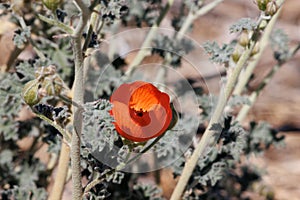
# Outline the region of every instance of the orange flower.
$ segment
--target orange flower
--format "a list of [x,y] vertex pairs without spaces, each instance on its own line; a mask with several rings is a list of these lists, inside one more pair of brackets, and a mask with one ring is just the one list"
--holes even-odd
[[164,133],[167,129],[172,119],[172,110],[170,107],[169,96],[165,93],[159,91],[156,87],[149,83],[141,81],[137,81],[130,84],[122,84],[112,95],[110,100],[113,106],[111,113],[115,120],[115,127],[118,133],[125,138],[132,141],[139,142],[143,142],[155,137],[157,137]]

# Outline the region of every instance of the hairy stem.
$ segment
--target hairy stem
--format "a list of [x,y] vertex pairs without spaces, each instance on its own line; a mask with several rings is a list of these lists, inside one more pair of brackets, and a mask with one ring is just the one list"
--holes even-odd
[[189,160],[186,163],[182,172],[182,175],[179,180],[171,196],[171,200],[175,200],[180,199],[182,195],[190,177],[196,165],[199,158],[205,151],[209,146],[214,145],[219,136],[220,133],[212,129],[213,125],[219,124],[225,107],[228,100],[233,90],[238,77],[240,73],[246,62],[250,56],[256,41],[251,41],[249,47],[244,51],[239,60],[228,80],[225,87],[224,91],[221,92],[217,105],[208,126],[205,131],[201,139]]
[[[75,77],[73,87],[72,89],[73,93],[73,101],[80,105],[84,104],[83,103],[84,97],[84,78],[83,61],[84,61],[82,49],[82,45],[81,38],[85,27],[91,14],[88,8],[82,0],[74,0],[81,12],[81,16],[79,20],[78,24],[72,36],[73,50],[75,69]],[[72,135],[71,146],[71,156],[72,178],[72,184],[73,188],[72,199],[75,200],[80,200],[82,197],[81,169],[80,160],[80,139],[81,135],[82,123],[81,109],[78,107],[73,105],[73,124],[74,130]]]

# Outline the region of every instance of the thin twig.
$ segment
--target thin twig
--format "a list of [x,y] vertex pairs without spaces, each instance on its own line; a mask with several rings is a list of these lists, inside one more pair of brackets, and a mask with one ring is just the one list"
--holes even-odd
[[[93,32],[96,32],[96,27],[99,21],[100,16],[99,15],[97,12],[93,12],[91,15],[90,24],[88,29],[86,38],[82,49],[84,49],[81,51],[85,52],[86,51],[91,40],[91,39]],[[96,9],[94,10],[99,11],[101,7],[101,5],[99,4],[95,6],[96,7],[91,9]]]
[[249,102],[251,103],[243,105],[236,118],[236,121],[241,123],[244,120],[248,113],[250,109],[256,100],[260,93],[270,81],[283,64],[295,55],[295,54],[300,48],[300,44],[299,44],[293,49],[292,49],[288,57],[284,62],[277,63],[268,74],[261,83],[258,87],[257,90],[252,92],[249,98]]
[[173,5],[174,1],[175,0],[168,0],[168,1],[157,20],[151,28],[138,53],[135,57],[134,59],[129,66],[127,71],[125,73],[125,77],[129,77],[133,72],[135,69],[141,62],[148,53],[149,49],[149,47],[153,39],[157,32],[158,27],[159,27],[161,22],[168,12],[171,6]]
[[[216,0],[202,7],[196,12],[194,12],[190,11],[188,15],[183,24],[178,32],[178,33],[175,34],[176,40],[180,41],[189,29],[188,29],[194,21],[195,20],[199,17],[206,14],[207,13],[217,6],[220,3],[224,1],[225,0]],[[155,82],[163,83],[166,73],[166,69],[162,67],[163,68],[160,68],[157,74],[158,74],[156,79]],[[168,55],[164,58],[164,62],[163,65],[166,66],[170,64],[171,62],[171,56],[170,54],[166,54]]]
[[60,21],[48,18],[40,14],[38,14],[38,18],[43,21],[51,25],[55,26],[59,28],[65,32],[71,35],[72,35],[74,30],[69,26],[68,26],[61,22]]
[[184,22],[177,35],[177,39],[180,40],[184,36],[188,29],[190,27],[194,20],[201,16],[202,16],[209,12],[214,8],[220,3],[224,1],[225,0],[216,0],[200,8],[197,12],[193,12],[191,11],[189,12],[187,17]]
[[43,120],[47,122],[52,126],[58,130],[60,134],[62,134],[64,142],[66,142],[70,147],[71,138],[71,134],[65,130],[60,126],[50,119],[43,115],[35,112],[36,116]]

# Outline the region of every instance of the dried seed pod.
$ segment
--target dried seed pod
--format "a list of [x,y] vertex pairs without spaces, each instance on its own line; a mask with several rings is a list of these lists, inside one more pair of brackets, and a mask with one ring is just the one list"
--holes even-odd
[[28,82],[27,82],[24,87],[21,94],[22,94],[22,97],[27,104],[31,106],[36,104],[40,101],[42,97],[40,96],[38,91],[41,86],[41,85],[38,80],[32,80]]
[[35,71],[35,75],[36,79],[41,79],[46,77],[47,76],[54,75],[56,72],[56,66],[54,65],[50,65],[46,67],[40,67]]
[[277,12],[278,8],[278,7],[275,1],[270,1],[267,5],[265,12],[266,14],[272,16]]
[[45,78],[43,82],[42,83],[42,87],[46,92],[47,95],[51,96],[60,94],[61,91],[63,87],[63,82],[61,78],[57,76],[54,75],[54,77],[49,77]]

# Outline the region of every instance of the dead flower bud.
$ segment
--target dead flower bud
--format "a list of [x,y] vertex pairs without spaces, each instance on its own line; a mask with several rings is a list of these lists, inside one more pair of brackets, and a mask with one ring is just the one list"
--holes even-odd
[[267,7],[267,4],[271,1],[269,0],[256,0],[256,3],[258,7],[261,11],[265,11]]
[[240,36],[238,42],[241,46],[246,47],[249,43],[249,36],[247,31],[243,31]]
[[276,1],[270,1],[267,5],[265,12],[266,14],[272,16],[277,12],[278,8],[277,3],[276,5]]

